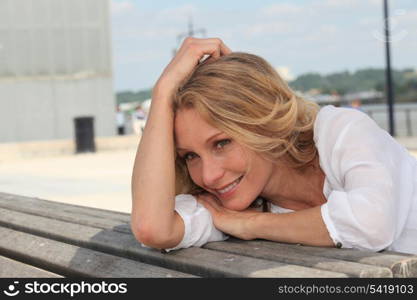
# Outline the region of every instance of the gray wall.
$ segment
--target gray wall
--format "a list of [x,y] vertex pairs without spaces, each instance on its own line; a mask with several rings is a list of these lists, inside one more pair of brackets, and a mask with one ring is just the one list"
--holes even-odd
[[95,136],[104,136],[115,135],[115,101],[112,86],[112,74],[110,40],[109,0],[0,0],[0,142],[6,142],[74,138],[73,118],[80,116],[93,116],[95,120]]

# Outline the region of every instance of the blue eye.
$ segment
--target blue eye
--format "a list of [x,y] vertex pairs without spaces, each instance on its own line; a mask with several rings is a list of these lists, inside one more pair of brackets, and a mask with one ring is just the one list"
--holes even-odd
[[[216,150],[222,150],[226,145],[231,143],[233,141],[230,139],[224,139],[214,142],[214,146]],[[180,157],[187,162],[189,162],[199,156],[195,153],[193,152],[188,152],[184,154],[184,155]]]
[[222,139],[224,140],[217,141],[215,144],[216,148],[222,149],[220,148],[222,148],[226,145],[230,143],[232,141],[229,139]]

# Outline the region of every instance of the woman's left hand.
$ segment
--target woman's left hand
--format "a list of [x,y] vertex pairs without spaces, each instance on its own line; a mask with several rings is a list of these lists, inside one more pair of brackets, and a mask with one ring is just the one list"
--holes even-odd
[[251,240],[256,238],[251,229],[250,230],[250,225],[255,217],[261,213],[251,208],[241,211],[236,211],[228,209],[222,206],[218,198],[208,193],[204,193],[197,196],[197,201],[203,205],[211,213],[215,227],[221,231],[225,233],[244,240]]

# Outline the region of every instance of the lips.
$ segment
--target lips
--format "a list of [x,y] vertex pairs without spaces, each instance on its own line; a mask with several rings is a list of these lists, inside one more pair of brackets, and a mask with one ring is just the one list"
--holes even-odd
[[221,189],[216,189],[216,192],[220,195],[224,195],[233,190],[240,182],[243,177],[242,175],[241,177],[240,177],[234,181],[223,188]]

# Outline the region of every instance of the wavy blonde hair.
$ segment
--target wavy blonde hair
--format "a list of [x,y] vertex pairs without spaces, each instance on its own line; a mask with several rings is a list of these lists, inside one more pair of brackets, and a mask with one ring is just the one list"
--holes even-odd
[[[296,95],[268,62],[256,55],[238,52],[234,52],[211,62],[203,63],[198,66],[174,96],[174,111],[191,108],[196,109],[209,124],[228,134],[238,142],[273,162],[280,159],[293,168],[302,169],[313,162],[318,153],[313,139],[314,123],[319,107],[316,103],[308,101]],[[202,191],[191,179],[184,161],[177,154],[176,161],[176,194],[187,193],[195,194]]]

